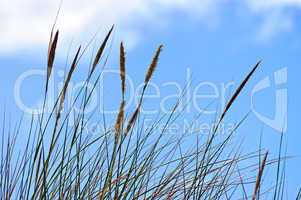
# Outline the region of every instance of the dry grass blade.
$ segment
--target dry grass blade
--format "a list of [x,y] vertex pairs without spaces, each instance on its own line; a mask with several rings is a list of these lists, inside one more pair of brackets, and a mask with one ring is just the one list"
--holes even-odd
[[130,131],[134,124],[138,116],[138,114],[140,110],[140,105],[138,105],[138,106],[133,114],[130,119],[126,128],[125,134],[126,134]]
[[161,51],[162,51],[163,45],[160,45],[158,48],[154,57],[151,64],[150,65],[146,74],[145,81],[143,82],[147,85],[150,80],[157,66],[157,65]]
[[124,118],[124,111],[125,101],[122,101],[120,106],[119,111],[115,125],[115,129],[117,136],[119,135],[122,125]]
[[259,66],[261,62],[260,60],[253,68],[251,71],[246,77],[243,81],[239,86],[227,104],[223,112],[219,121],[219,124],[223,119],[234,102],[242,90],[253,74]]
[[73,73],[77,64],[78,60],[78,57],[81,49],[81,45],[78,49],[78,50],[73,60],[71,67],[69,71],[63,87],[61,99],[60,98],[59,112],[61,111],[63,103],[65,99],[66,92],[70,81]]
[[265,167],[268,154],[268,152],[266,152],[263,159],[261,166],[260,166],[256,181],[256,185],[255,186],[252,198],[252,200],[255,200],[261,184],[261,180],[263,173]]
[[108,33],[105,38],[103,42],[98,50],[98,51],[95,57],[92,67],[90,75],[93,74],[94,71],[99,62],[105,48],[107,43],[114,28],[114,25],[113,25]]
[[122,97],[124,101],[125,89],[125,77],[126,73],[125,68],[125,52],[123,43],[121,43],[120,48],[120,76],[122,84]]
[[51,31],[51,35],[49,43],[48,51],[48,55],[47,70],[46,91],[48,87],[48,82],[51,75],[52,70],[55,57],[57,44],[58,41],[59,31],[57,31],[54,37],[53,41],[52,42],[52,37],[53,33]]
[[71,79],[72,75],[74,71],[78,61],[78,57],[81,49],[81,47],[79,47],[76,54],[74,58],[70,69],[67,76],[64,86],[64,90],[66,90]]

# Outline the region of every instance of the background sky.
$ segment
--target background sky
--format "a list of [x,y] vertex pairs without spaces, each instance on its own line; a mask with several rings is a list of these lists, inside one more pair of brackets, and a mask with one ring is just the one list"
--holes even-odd
[[[254,101],[255,111],[271,118],[276,115],[276,92],[280,89],[287,89],[288,109],[287,115],[288,126],[284,136],[288,155],[297,156],[287,162],[287,173],[288,195],[295,195],[301,183],[301,155],[299,125],[300,101],[300,84],[301,20],[301,0],[143,0],[124,0],[96,1],[65,0],[62,4],[57,26],[60,30],[59,50],[55,68],[63,70],[69,48],[73,54],[77,45],[81,43],[86,44],[95,35],[100,40],[109,29],[111,25],[115,24],[114,38],[112,44],[112,55],[109,62],[112,69],[117,65],[118,45],[121,40],[125,42],[128,60],[127,71],[136,82],[143,81],[143,74],[157,46],[162,43],[164,48],[154,80],[160,87],[163,96],[172,90],[162,85],[169,81],[175,81],[184,86],[186,84],[187,68],[191,70],[193,86],[201,82],[208,81],[217,85],[233,81],[237,85],[256,62],[262,58],[262,64],[232,109],[227,121],[237,121],[251,110],[249,117],[238,133],[244,138],[244,150],[254,150],[258,147],[260,132],[263,132],[263,145],[276,154],[280,136],[279,131],[269,126],[257,117],[251,108],[252,88],[266,77],[271,77],[271,86],[258,93]],[[51,0],[42,1],[34,0],[0,0],[0,64],[1,68],[0,93],[1,111],[6,110],[14,121],[22,113],[16,104],[14,94],[14,85],[19,76],[30,69],[45,69],[49,33],[61,1]],[[22,87],[22,96],[30,103],[35,104],[34,99],[40,96],[39,92],[43,86],[42,79],[30,81]],[[284,68],[288,71],[287,82],[280,85],[274,84],[274,72]],[[106,90],[108,97],[112,98],[117,97],[116,90]],[[216,97],[217,107],[222,99]],[[215,115],[208,115],[208,118],[213,119]]]

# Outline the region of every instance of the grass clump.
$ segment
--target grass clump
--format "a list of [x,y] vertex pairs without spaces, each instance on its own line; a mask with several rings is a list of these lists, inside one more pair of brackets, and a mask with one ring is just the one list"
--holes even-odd
[[[153,120],[150,127],[144,128],[142,124],[144,119],[140,112],[143,102],[143,96],[158,64],[163,45],[159,46],[145,76],[141,97],[138,104],[128,118],[125,110],[126,76],[126,55],[123,43],[120,44],[120,66],[121,92],[122,96],[115,124],[111,127],[107,127],[103,118],[105,130],[92,138],[83,132],[92,115],[86,115],[85,111],[101,75],[101,69],[96,68],[103,60],[104,53],[113,31],[112,27],[101,44],[91,65],[86,80],[86,84],[91,83],[94,87],[92,91],[83,86],[78,92],[72,105],[79,103],[81,112],[71,115],[72,108],[64,110],[65,99],[69,84],[75,72],[82,54],[79,46],[71,64],[61,91],[57,97],[55,103],[50,112],[32,116],[29,130],[23,130],[21,121],[14,130],[10,129],[6,130],[4,120],[1,141],[0,188],[1,199],[138,199],[257,199],[269,192],[274,191],[274,199],[282,199],[284,191],[283,176],[280,168],[282,157],[280,153],[277,159],[268,159],[268,154],[260,149],[255,152],[241,153],[240,145],[236,147],[230,143],[234,133],[246,118],[242,119],[233,132],[229,132],[225,138],[217,139],[218,129],[220,124],[248,81],[259,66],[259,61],[244,80],[230,99],[219,119],[217,124],[205,138],[198,134],[188,135],[184,132],[171,135],[166,134],[170,124],[180,116],[176,112],[179,104],[174,105],[171,114],[161,116]],[[46,106],[49,83],[53,68],[59,36],[58,30],[49,41],[47,72],[43,112]],[[267,166],[274,164],[278,165],[277,187],[268,190],[262,189],[264,171]],[[22,140],[27,139],[21,151],[16,152],[16,143],[20,137],[22,133]],[[192,148],[183,147],[188,136],[193,138]],[[258,164],[249,161],[264,157]],[[74,120],[74,125],[69,127],[70,119]],[[297,199],[301,196],[299,191]],[[163,125],[163,129],[157,128]],[[106,116],[97,116],[101,118]]]

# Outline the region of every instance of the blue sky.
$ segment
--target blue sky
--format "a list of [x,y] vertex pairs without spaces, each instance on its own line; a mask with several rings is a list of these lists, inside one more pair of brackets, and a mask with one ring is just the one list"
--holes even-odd
[[[111,24],[116,24],[112,46],[112,55],[109,62],[110,69],[116,69],[118,58],[118,43],[123,40],[127,49],[128,63],[128,72],[136,84],[143,80],[143,74],[157,46],[163,42],[164,48],[154,80],[162,92],[157,102],[174,90],[163,85],[167,82],[176,82],[185,87],[188,68],[191,72],[193,89],[200,83],[209,82],[216,86],[218,95],[214,98],[203,98],[202,106],[212,100],[216,103],[215,106],[220,106],[223,99],[220,88],[221,84],[233,81],[235,85],[226,94],[227,99],[234,88],[258,60],[262,59],[263,63],[232,108],[228,121],[237,121],[250,111],[250,116],[239,132],[240,136],[244,138],[244,150],[257,149],[260,132],[263,130],[263,145],[272,152],[276,152],[280,137],[279,131],[258,116],[264,116],[272,120],[277,114],[279,106],[283,108],[287,106],[288,110],[283,117],[287,120],[287,129],[285,133],[288,154],[298,156],[288,162],[287,174],[288,178],[288,195],[294,195],[301,183],[301,174],[299,170],[301,163],[301,156],[299,128],[300,96],[299,84],[301,41],[301,26],[300,22],[301,12],[301,0],[245,0],[241,1],[219,0],[165,0],[99,1],[93,0],[89,2],[64,0],[58,21],[57,28],[61,29],[60,49],[56,63],[57,69],[63,69],[69,45],[74,53],[77,44],[86,43],[97,32],[97,39],[101,39]],[[0,91],[1,111],[5,108],[7,113],[22,113],[15,101],[14,88],[16,81],[21,74],[31,69],[44,69],[46,58],[46,51],[50,28],[60,1],[47,1],[41,2],[34,0],[24,2],[19,0],[8,1],[4,0],[0,4],[0,64],[2,70],[0,84]],[[43,86],[42,79],[35,79],[22,86],[22,94],[28,103],[36,103],[33,99],[39,96],[39,91]],[[266,77],[270,78],[270,86],[257,93],[254,99],[254,108],[250,107],[252,92],[258,83]],[[276,84],[274,73],[285,68],[287,72],[287,81],[280,84]],[[278,105],[276,101],[279,90],[287,91],[287,103],[282,99]],[[108,96],[113,98],[118,96],[115,91],[107,90]],[[213,93],[211,89],[204,89],[203,95]],[[213,119],[214,115],[208,114],[209,119]],[[83,60],[88,61],[89,55]]]

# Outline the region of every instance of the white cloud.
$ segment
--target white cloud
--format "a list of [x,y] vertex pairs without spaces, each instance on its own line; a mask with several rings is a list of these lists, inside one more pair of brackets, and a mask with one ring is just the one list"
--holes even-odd
[[259,28],[258,34],[256,35],[256,39],[261,42],[266,42],[272,40],[276,36],[284,32],[289,32],[293,30],[294,26],[294,19],[290,12],[286,12],[291,8],[301,8],[301,0],[247,0],[247,4],[249,8],[254,14],[262,17],[262,21]]
[[265,42],[269,41],[281,33],[285,32],[289,32],[293,30],[293,20],[290,16],[286,15],[281,11],[277,10],[275,10],[270,12],[268,16],[265,16],[261,25],[258,33],[256,37],[256,39],[260,42]]
[[[225,3],[232,2],[228,0],[63,0],[62,11],[59,18],[58,25],[61,31],[62,40],[69,43],[72,38],[76,40],[87,41],[87,36],[91,37],[96,32],[105,33],[111,24],[117,24],[117,37],[126,40],[129,46],[134,46],[143,37],[136,25],[151,26],[155,28],[168,24],[172,19],[171,12],[182,12],[197,20],[202,19],[207,24],[213,23],[214,19],[213,14]],[[49,32],[59,6],[60,0],[0,0],[0,52],[11,52],[17,50],[31,48],[34,46],[46,46],[49,36]],[[287,7],[301,6],[301,0],[244,0],[247,4],[248,8],[255,14],[263,16],[263,20],[259,36],[263,38],[268,38],[279,32],[288,31],[292,29],[293,23],[291,17],[284,13],[284,9]]]
[[301,6],[301,0],[247,0],[247,2],[252,9],[257,11],[261,10],[277,8],[281,8],[295,6]]
[[[168,13],[175,10],[197,15],[204,15],[208,12],[208,8],[217,2],[209,0],[87,0],[64,0],[61,13],[59,17],[58,26],[65,37],[64,38],[84,39],[87,35],[91,36],[99,30],[108,29],[111,24],[116,24],[119,32],[125,40],[129,40],[131,47],[139,40],[139,33],[134,29],[135,23],[146,24],[154,22],[157,24],[160,22],[165,23],[170,19]],[[43,44],[47,44],[50,29],[55,17],[59,4],[59,0],[47,0],[43,1],[37,0],[0,0],[0,24],[1,28],[0,37],[0,51],[5,52],[17,50]]]

